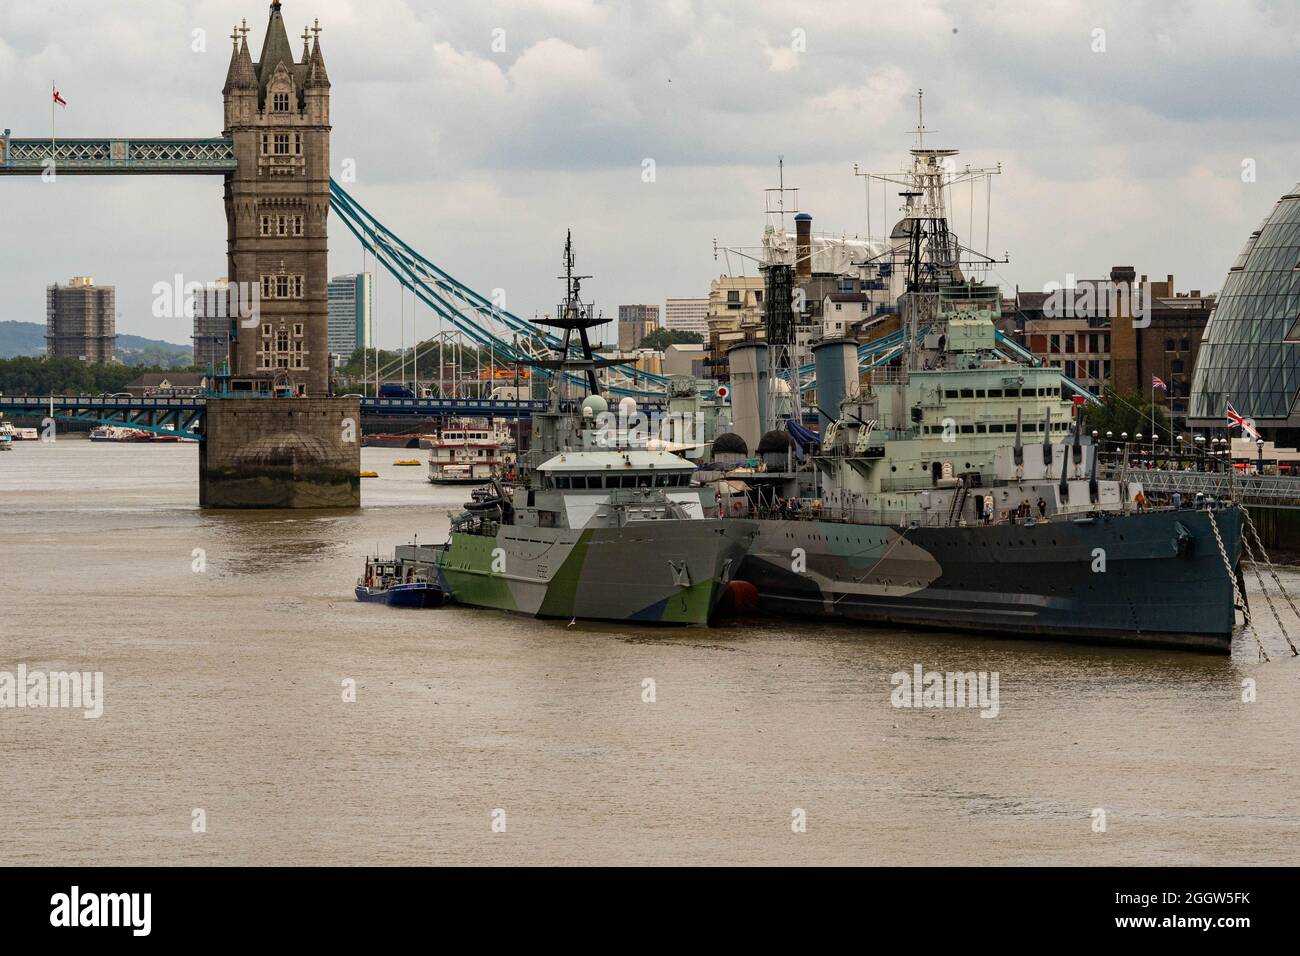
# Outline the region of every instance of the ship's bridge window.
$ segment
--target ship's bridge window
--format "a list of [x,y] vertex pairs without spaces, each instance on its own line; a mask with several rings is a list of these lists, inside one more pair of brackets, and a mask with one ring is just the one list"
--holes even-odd
[[985,390],[981,389],[977,389],[975,392],[975,398],[985,398]]
[[960,398],[970,398],[974,397],[974,389],[960,389]]
[[1001,398],[1003,395],[1003,389],[988,389],[987,394],[988,398]]
[[953,399],[958,398],[958,391],[954,389],[949,389],[944,391],[944,397],[948,399]]
[[976,424],[976,432],[982,434],[986,432],[986,426],[983,424]]
[[[990,433],[1004,433],[1004,424],[991,424],[987,427]],[[1010,426],[1006,427],[1010,430]]]
[[969,434],[974,433],[974,427],[971,425],[963,425],[959,427],[962,434]]
[[570,478],[565,476],[557,476],[555,479],[555,487],[559,489],[570,489]]

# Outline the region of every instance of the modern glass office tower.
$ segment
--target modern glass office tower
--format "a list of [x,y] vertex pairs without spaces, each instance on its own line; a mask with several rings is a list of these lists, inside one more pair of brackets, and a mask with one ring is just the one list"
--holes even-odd
[[347,360],[356,348],[371,348],[372,275],[368,272],[333,277],[328,284],[328,334],[330,351],[341,356],[343,361]]
[[1188,419],[1192,427],[1222,428],[1226,401],[1263,429],[1300,429],[1300,404],[1296,401],[1300,382],[1300,183],[1288,193],[1280,198],[1261,226],[1252,233],[1226,277],[1216,308],[1208,322],[1195,369]]

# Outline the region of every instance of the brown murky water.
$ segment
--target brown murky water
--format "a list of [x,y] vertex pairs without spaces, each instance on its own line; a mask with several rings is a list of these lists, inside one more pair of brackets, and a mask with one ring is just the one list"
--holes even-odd
[[[365,507],[356,513],[206,513],[198,510],[195,447],[94,444],[68,437],[52,444],[24,443],[0,457],[0,668],[103,671],[104,716],[89,721],[77,710],[0,709],[0,863],[240,864],[473,863],[1259,864],[1300,862],[1300,670],[1277,633],[1264,636],[1275,662],[1261,665],[1247,636],[1229,658],[891,632],[802,621],[687,630],[553,623],[466,609],[403,611],[354,603],[351,592],[364,552],[406,541],[440,539],[463,490],[431,488],[421,469],[392,467],[401,450],[365,449],[362,462],[382,475],[363,483]],[[920,663],[927,669],[998,672],[1000,714],[991,720],[970,709],[895,709],[890,675]],[[1256,680],[1258,700],[1242,703],[1242,682]],[[191,832],[194,809],[206,813],[206,833]],[[356,680],[356,702],[343,701],[342,681]],[[806,833],[791,830],[795,809],[806,812]],[[655,702],[642,702],[644,679],[654,680]],[[193,571],[195,548],[206,553],[206,571]],[[493,811],[504,810],[505,832],[493,832]],[[1094,832],[1094,810],[1105,811],[1106,832]]]

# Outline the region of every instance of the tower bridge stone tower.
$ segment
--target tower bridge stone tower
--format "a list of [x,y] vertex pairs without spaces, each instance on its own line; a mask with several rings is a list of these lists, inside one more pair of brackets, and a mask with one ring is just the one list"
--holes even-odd
[[225,174],[228,276],[239,292],[231,297],[244,304],[257,291],[255,315],[232,317],[229,348],[231,397],[208,399],[204,440],[200,445],[200,505],[209,508],[286,508],[353,507],[359,506],[360,410],[357,398],[331,398],[328,323],[327,223],[329,212],[329,82],[319,40],[319,24],[303,32],[302,56],[295,60],[278,0],[273,0],[260,58],[252,60],[246,24],[231,34],[234,45],[223,93],[225,134],[232,142],[237,169]]
[[223,92],[225,133],[233,142],[238,168],[225,176],[225,202],[228,230],[228,274],[230,281],[258,291],[259,315],[233,321],[230,349],[232,391],[275,391],[316,398],[329,395],[327,223],[329,212],[330,149],[329,82],[321,49],[319,23],[302,33],[302,57],[295,59],[282,15],[280,0],[273,0],[260,58],[252,60],[246,24],[232,34],[234,46]]

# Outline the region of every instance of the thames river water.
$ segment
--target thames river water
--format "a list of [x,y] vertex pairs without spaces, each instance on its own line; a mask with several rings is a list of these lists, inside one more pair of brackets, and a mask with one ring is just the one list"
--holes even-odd
[[[393,459],[426,453],[364,448],[362,465],[381,474],[363,482],[363,509],[351,512],[210,513],[198,510],[196,446],[94,444],[70,436],[51,443],[24,442],[0,457],[0,672],[77,670],[104,673],[103,716],[91,720],[75,709],[0,708],[0,864],[431,864],[462,863],[1259,864],[1300,862],[1300,673],[1258,593],[1251,602],[1274,662],[1260,664],[1252,638],[1239,636],[1232,658],[881,630],[808,621],[764,621],[703,630],[558,623],[462,608],[412,612],[356,603],[351,594],[365,553],[411,540],[440,541],[464,489],[433,489],[421,468],[393,467]],[[893,707],[891,674],[923,669],[998,674],[998,710]]]

